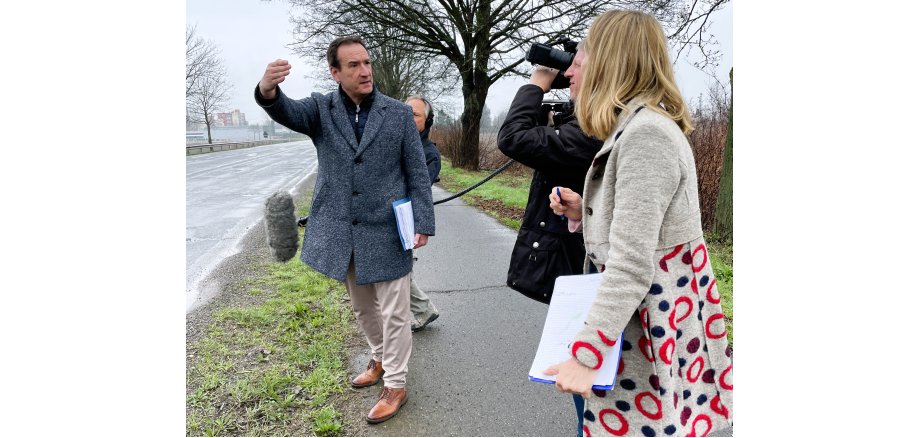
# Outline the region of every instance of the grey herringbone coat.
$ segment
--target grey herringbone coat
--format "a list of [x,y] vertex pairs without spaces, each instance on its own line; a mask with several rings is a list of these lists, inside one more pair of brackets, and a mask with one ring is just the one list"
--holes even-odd
[[408,274],[412,268],[412,251],[403,250],[398,234],[392,202],[405,197],[412,199],[416,233],[435,235],[435,222],[429,178],[421,144],[410,107],[376,91],[359,145],[339,92],[325,94],[315,93],[301,100],[294,100],[284,95],[278,87],[278,99],[269,102],[260,98],[256,87],[256,99],[272,119],[286,127],[309,136],[317,149],[318,171],[310,215],[301,255],[302,261],[327,276],[344,282],[350,259],[354,256],[357,285],[396,279]]

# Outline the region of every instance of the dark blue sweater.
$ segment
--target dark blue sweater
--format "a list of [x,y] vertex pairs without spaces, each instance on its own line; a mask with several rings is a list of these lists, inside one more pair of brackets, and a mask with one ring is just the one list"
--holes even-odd
[[[354,131],[357,142],[360,144],[362,136],[369,112],[374,99],[374,92],[364,98],[359,108],[344,91],[340,84],[338,90],[346,109],[349,119]],[[374,90],[376,91],[376,85]]]

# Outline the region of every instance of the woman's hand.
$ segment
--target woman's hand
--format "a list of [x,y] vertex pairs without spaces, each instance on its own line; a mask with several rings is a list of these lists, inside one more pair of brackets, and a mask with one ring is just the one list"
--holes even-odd
[[[560,187],[554,187],[551,191],[549,198],[550,200],[550,206],[556,215],[563,215],[572,220],[582,220],[582,196],[568,188]],[[557,189],[562,198],[557,197]]]
[[561,392],[581,394],[586,399],[590,397],[592,387],[598,371],[587,367],[583,365],[574,358],[568,360],[553,366],[542,372],[547,375],[556,375],[556,388]]

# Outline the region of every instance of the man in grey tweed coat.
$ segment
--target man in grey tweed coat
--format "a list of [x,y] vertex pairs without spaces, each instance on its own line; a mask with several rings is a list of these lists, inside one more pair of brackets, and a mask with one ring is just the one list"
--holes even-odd
[[428,170],[410,106],[377,92],[373,84],[369,54],[360,37],[343,37],[333,41],[326,52],[331,75],[339,84],[339,90],[326,94],[315,93],[298,101],[285,96],[278,86],[291,71],[287,60],[277,60],[269,64],[255,91],[255,98],[273,120],[312,139],[317,151],[319,167],[309,221],[300,258],[318,272],[344,282],[351,297],[354,312],[364,332],[373,355],[366,371],[352,380],[352,386],[358,388],[372,386],[384,379],[384,387],[379,400],[367,416],[368,423],[379,423],[393,417],[406,400],[406,378],[411,350],[409,275],[412,268],[412,251],[404,250],[398,232],[392,202],[407,197],[411,199],[415,225],[414,248],[424,246],[436,230]]

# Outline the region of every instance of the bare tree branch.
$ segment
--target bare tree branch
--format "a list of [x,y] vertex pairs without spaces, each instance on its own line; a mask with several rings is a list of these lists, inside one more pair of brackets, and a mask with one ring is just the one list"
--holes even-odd
[[[674,63],[692,49],[702,59],[693,64],[702,69],[717,64],[720,55],[708,30],[711,14],[725,6],[730,0],[391,0],[289,0],[300,12],[291,18],[295,26],[295,40],[291,46],[299,55],[320,60],[329,42],[336,37],[358,33],[375,49],[375,76],[379,84],[393,83],[393,92],[399,94],[431,78],[420,69],[387,60],[391,53],[385,50],[395,47],[403,50],[396,60],[413,60],[419,65],[427,65],[446,77],[449,69],[454,69],[463,96],[464,110],[460,118],[470,156],[458,158],[458,165],[472,168],[478,154],[478,127],[490,86],[506,75],[525,75],[521,68],[526,50],[535,42],[557,41],[561,38],[583,39],[589,25],[598,14],[613,8],[637,9],[653,14],[662,24],[676,55]],[[389,70],[393,77],[385,77],[381,68],[388,63],[393,66]]]
[[208,142],[212,144],[211,127],[215,120],[217,112],[224,109],[230,98],[231,87],[227,82],[227,76],[223,61],[218,57],[219,49],[211,42],[195,36],[195,29],[190,26],[187,30],[187,66],[186,121],[193,123],[202,123],[206,125],[208,133]]
[[197,82],[209,75],[219,66],[219,50],[214,43],[196,35],[196,28],[189,26],[186,30],[186,41],[187,45],[186,58],[186,94],[188,95],[195,90]]

